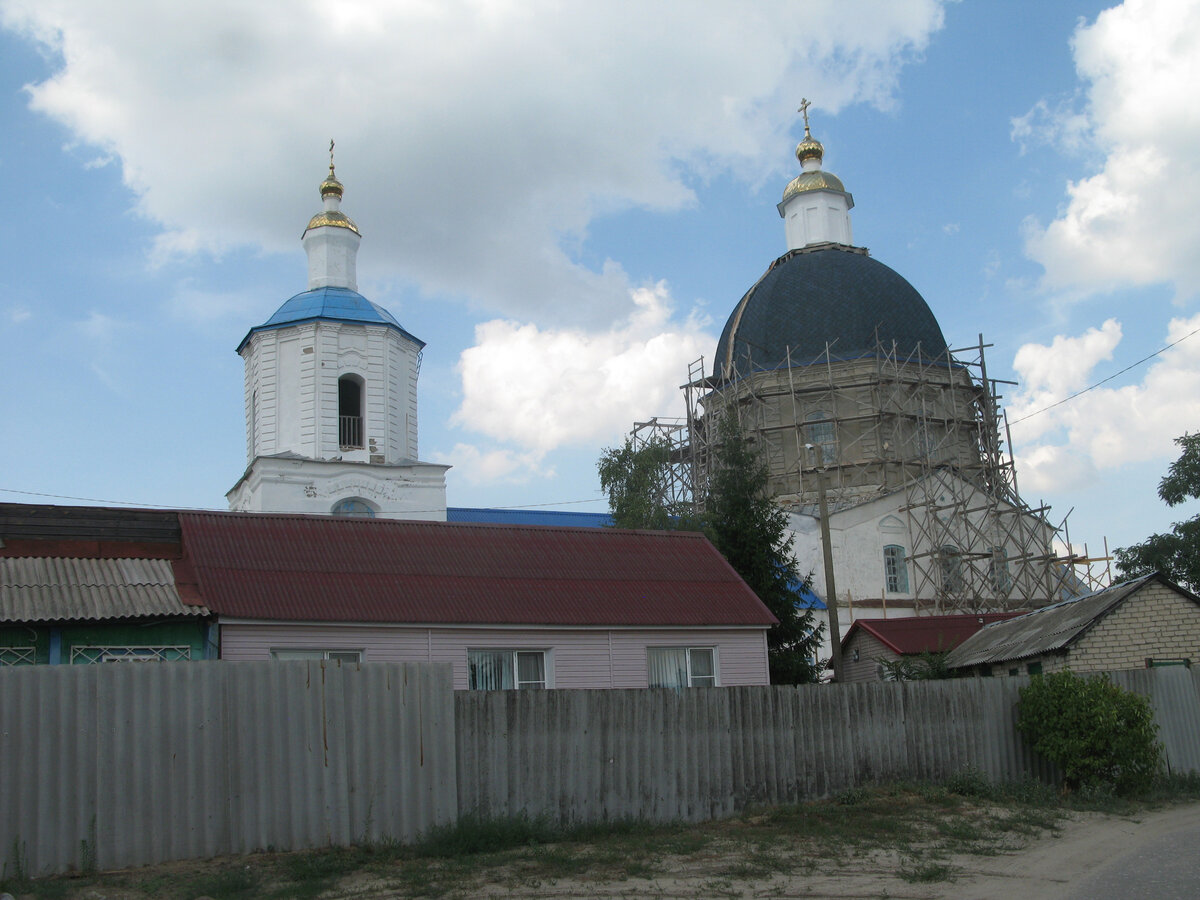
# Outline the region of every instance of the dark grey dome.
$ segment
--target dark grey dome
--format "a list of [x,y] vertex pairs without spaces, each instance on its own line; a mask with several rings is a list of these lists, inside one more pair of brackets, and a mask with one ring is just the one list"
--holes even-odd
[[919,347],[922,359],[934,359],[946,352],[947,346],[936,319],[919,293],[900,275],[857,248],[827,247],[815,250],[793,250],[778,259],[740,301],[728,319],[717,346],[714,373],[723,380],[752,370],[768,370],[787,366],[789,355],[792,366],[805,365],[823,359],[827,343],[833,359],[853,359],[875,355],[879,343],[890,349],[894,341],[897,354],[903,359],[914,355]]

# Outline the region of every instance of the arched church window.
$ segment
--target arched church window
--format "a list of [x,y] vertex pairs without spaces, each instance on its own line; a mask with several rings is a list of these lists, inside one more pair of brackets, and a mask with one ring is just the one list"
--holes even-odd
[[947,545],[940,548],[940,563],[942,579],[942,586],[945,591],[951,593],[960,593],[963,589],[963,578],[961,553],[959,549],[952,545]]
[[363,449],[363,401],[364,387],[362,379],[356,375],[342,375],[338,381],[339,435],[339,445],[342,450]]
[[908,575],[905,560],[905,551],[903,546],[897,545],[888,545],[883,548],[883,557],[885,572],[885,589],[887,593],[905,593],[909,592]]
[[830,415],[824,411],[816,411],[806,416],[805,435],[806,442],[818,448],[818,459],[820,465],[832,465],[837,463],[838,452],[835,427]]
[[346,498],[335,503],[331,510],[332,516],[371,518],[375,517],[375,510],[368,502],[360,498]]

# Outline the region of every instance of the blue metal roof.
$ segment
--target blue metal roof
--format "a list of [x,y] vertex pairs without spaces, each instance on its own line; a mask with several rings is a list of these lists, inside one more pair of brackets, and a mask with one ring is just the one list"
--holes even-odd
[[447,508],[447,522],[508,524],[523,525],[545,525],[565,527],[612,527],[613,521],[609,513],[602,513],[530,509]]
[[287,300],[265,323],[250,330],[236,349],[239,353],[254,333],[318,320],[347,322],[360,324],[381,325],[393,328],[423,348],[425,343],[406,331],[388,311],[355,291],[340,287],[322,287],[300,293]]

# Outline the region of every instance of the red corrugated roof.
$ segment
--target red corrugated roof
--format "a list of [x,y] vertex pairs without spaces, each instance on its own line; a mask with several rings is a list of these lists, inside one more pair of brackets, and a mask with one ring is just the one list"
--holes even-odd
[[221,616],[277,620],[389,622],[432,624],[518,624],[622,626],[769,626],[776,620],[707,539],[698,534],[631,531],[609,529],[470,524],[257,514],[179,513],[186,559],[192,566],[205,604]]
[[986,624],[1022,615],[1018,612],[920,616],[908,618],[876,619],[856,619],[843,641],[843,646],[847,646],[855,632],[860,629],[869,633],[899,655],[918,654],[926,651],[939,652],[951,650]]

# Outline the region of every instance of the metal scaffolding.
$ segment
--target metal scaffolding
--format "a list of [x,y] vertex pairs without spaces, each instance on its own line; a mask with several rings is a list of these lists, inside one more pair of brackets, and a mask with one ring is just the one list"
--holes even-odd
[[851,359],[839,358],[832,344],[816,359],[796,362],[789,353],[784,365],[772,370],[757,369],[747,356],[727,378],[705,377],[702,358],[690,365],[685,390],[686,419],[655,419],[635,425],[631,438],[638,447],[652,441],[666,443],[672,463],[671,502],[703,505],[717,419],[736,414],[743,433],[757,444],[768,466],[770,495],[785,509],[816,516],[817,477],[825,479],[833,514],[886,496],[901,494],[912,592],[917,613],[988,612],[1043,605],[1101,586],[1092,566],[1077,574],[1077,555],[1056,556],[1052,544],[1061,530],[1046,521],[1047,506],[1030,506],[1020,498],[1007,425],[1000,406],[1000,381],[987,375],[983,336],[976,345],[930,357],[918,350],[906,356],[879,342],[873,353]]

